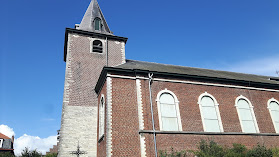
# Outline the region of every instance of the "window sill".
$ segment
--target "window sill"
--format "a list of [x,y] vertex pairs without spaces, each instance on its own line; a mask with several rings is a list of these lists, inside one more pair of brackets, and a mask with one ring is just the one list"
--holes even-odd
[[105,53],[101,52],[94,51],[89,53],[98,54],[103,54]]

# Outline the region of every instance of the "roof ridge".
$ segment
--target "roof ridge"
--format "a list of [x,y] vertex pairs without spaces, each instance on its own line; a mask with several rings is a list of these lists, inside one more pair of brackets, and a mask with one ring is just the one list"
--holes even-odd
[[255,74],[243,73],[239,72],[227,71],[223,70],[209,69],[196,67],[184,66],[180,65],[176,65],[161,63],[152,62],[144,61],[140,61],[136,60],[126,59],[128,61],[141,62],[146,63],[150,63],[160,65],[170,66],[177,67],[186,68],[197,69],[206,70],[218,72],[234,73],[237,74],[249,75],[261,77],[272,78],[279,78],[279,77],[271,76],[259,75]]

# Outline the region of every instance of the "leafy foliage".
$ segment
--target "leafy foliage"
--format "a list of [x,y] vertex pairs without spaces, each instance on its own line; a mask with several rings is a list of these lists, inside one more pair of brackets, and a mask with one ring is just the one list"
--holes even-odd
[[44,157],[57,157],[58,155],[58,153],[51,153],[49,154],[48,154]]
[[274,148],[272,149],[273,157],[279,157],[279,148]]
[[225,156],[225,152],[223,147],[217,144],[216,142],[212,141],[211,140],[208,144],[205,140],[202,140],[199,145],[199,151],[194,152],[194,154],[200,157],[223,157]]
[[164,151],[160,151],[159,154],[160,157],[183,157],[194,156],[194,155],[198,157],[279,157],[279,148],[272,148],[270,149],[264,146],[259,144],[251,149],[247,149],[245,145],[239,144],[233,144],[233,146],[229,148],[230,147],[225,147],[220,145],[213,141],[212,140],[208,142],[204,140],[201,140],[198,146],[198,150],[194,151],[190,150],[186,151],[177,152],[172,148],[170,152]]
[[245,157],[246,155],[247,148],[243,145],[239,144],[233,144],[233,147],[232,148],[228,148],[227,147],[226,152],[224,157]]
[[8,152],[4,152],[6,153],[0,153],[0,157],[15,157],[12,153]]
[[189,156],[189,152],[185,151],[182,151],[178,152],[173,150],[175,149],[171,148],[171,151],[169,155],[167,152],[168,151],[159,151],[159,156],[162,157],[188,157]]
[[272,151],[271,149],[267,149],[265,146],[261,145],[258,144],[257,146],[252,149],[248,151],[246,156],[249,157],[272,157],[273,155],[272,156]]
[[43,155],[36,150],[37,149],[33,150],[29,150],[26,146],[25,148],[21,153],[21,157],[40,157]]

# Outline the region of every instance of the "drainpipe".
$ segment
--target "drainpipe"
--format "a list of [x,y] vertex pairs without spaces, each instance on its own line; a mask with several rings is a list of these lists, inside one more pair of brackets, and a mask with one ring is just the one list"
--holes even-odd
[[152,95],[151,86],[153,73],[149,73],[148,75],[149,79],[149,88],[150,100],[150,104],[152,119],[152,125],[153,131],[154,141],[155,153],[155,157],[157,157],[157,152],[156,139],[156,135],[154,121],[153,109],[152,100]]

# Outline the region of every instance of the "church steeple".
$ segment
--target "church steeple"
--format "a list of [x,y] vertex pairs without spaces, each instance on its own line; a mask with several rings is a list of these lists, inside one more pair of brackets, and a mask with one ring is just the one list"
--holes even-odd
[[[66,64],[62,115],[59,142],[59,153],[58,157],[69,157],[76,148],[77,144],[86,152],[85,156],[92,157],[97,157],[97,147],[100,141],[101,142],[103,138],[108,139],[107,134],[101,129],[103,125],[102,120],[99,124],[98,118],[100,114],[104,118],[103,112],[98,109],[99,101],[98,96],[94,89],[104,67],[114,67],[125,63],[125,45],[128,38],[113,35],[109,28],[98,4],[97,0],[91,0],[90,4],[79,26],[77,25],[75,29],[70,28],[66,28],[65,34],[64,55],[64,60]],[[100,155],[103,156],[109,156],[109,151],[107,155]],[[97,129],[101,130],[99,133]],[[108,150],[110,148],[104,148]]]
[[89,7],[87,9],[86,13],[85,13],[83,18],[80,24],[76,29],[78,29],[86,31],[103,33],[107,33],[112,34],[105,19],[97,1],[98,0],[91,0]]

